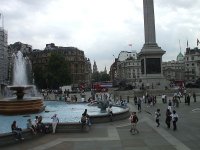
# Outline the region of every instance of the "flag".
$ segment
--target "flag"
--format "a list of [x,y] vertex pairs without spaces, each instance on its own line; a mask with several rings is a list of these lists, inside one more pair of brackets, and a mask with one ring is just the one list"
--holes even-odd
[[197,41],[197,46],[198,46],[200,42],[198,38]]
[[132,46],[132,44],[129,44],[129,46]]

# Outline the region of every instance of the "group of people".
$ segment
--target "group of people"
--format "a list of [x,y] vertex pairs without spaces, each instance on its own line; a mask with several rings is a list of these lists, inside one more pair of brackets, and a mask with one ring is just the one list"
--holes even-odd
[[[169,129],[171,125],[171,121],[173,124],[173,129],[174,131],[177,130],[177,124],[176,124],[178,120],[178,113],[177,115],[176,110],[173,110],[172,113],[170,109],[167,109],[166,112],[166,117],[165,122],[167,126],[168,130]],[[155,111],[155,118],[157,125],[158,128],[160,125],[160,118],[161,116],[160,109],[157,109],[156,113]]]
[[[27,119],[27,124],[26,122],[27,128],[28,130],[29,128],[34,135],[38,133],[50,133],[50,129],[49,125],[44,124],[42,121],[42,116],[35,116],[34,122],[30,119],[31,118]],[[24,140],[24,137],[22,135],[22,128],[18,127],[17,124],[16,120],[14,120],[11,126],[11,129],[14,134],[16,138],[14,139],[19,140]],[[59,118],[58,120],[57,114],[55,114],[51,117],[52,121],[52,129],[54,134],[56,129],[57,123],[59,123]]]

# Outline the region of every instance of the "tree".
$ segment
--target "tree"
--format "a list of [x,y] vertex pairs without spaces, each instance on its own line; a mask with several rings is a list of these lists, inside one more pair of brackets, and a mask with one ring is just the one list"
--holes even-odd
[[48,83],[51,89],[52,88],[56,88],[56,89],[60,87],[61,86],[71,84],[71,81],[69,72],[68,68],[68,64],[65,60],[64,56],[60,55],[62,54],[55,53],[51,53],[51,54],[47,67],[47,75]]
[[36,66],[34,69],[34,73],[35,81],[36,85],[40,88],[44,88],[57,89],[61,86],[71,84],[71,80],[68,68],[68,64],[65,60],[64,56],[60,55],[62,54],[54,53],[52,52],[48,62],[47,65],[48,66]]
[[95,72],[92,74],[92,78],[94,82],[108,81],[110,81],[110,75],[106,73],[103,71],[101,72]]
[[110,81],[110,75],[104,72],[100,72],[101,81]]
[[41,65],[36,65],[36,67],[35,65],[33,69],[34,75],[35,83],[38,88],[43,89],[47,88],[46,75],[47,77],[46,73],[47,75],[46,67],[40,66]]

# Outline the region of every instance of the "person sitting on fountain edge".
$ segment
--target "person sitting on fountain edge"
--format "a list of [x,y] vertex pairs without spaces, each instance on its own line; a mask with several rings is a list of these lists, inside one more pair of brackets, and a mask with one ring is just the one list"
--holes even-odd
[[85,109],[84,114],[83,112],[81,119],[82,127],[83,129],[84,125],[86,125],[91,126],[91,122],[90,117],[87,113],[87,109]]
[[19,128],[18,127],[15,120],[14,120],[11,126],[11,129],[14,134],[15,134],[16,138],[16,140],[24,140],[24,138],[22,136],[22,130],[23,129]]
[[31,120],[30,117],[27,121],[27,129],[30,129],[34,135],[35,133],[36,135],[36,129],[34,125],[33,125]]

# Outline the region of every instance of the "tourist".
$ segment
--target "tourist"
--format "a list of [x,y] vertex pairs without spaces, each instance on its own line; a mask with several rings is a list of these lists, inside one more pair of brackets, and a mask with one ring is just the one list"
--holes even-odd
[[78,96],[74,95],[75,102],[77,102],[77,97]]
[[159,122],[161,114],[160,113],[160,109],[156,109],[158,110],[155,112],[155,116],[157,125],[158,128],[160,126],[160,122]]
[[138,112],[141,112],[141,105],[142,101],[140,97],[139,97],[137,102],[138,108]]
[[[87,114],[87,109],[85,109],[84,113],[82,114],[83,122],[85,122],[87,126],[88,125],[88,126],[91,126],[91,120],[90,120],[90,116]],[[84,121],[84,120],[86,120]],[[81,120],[82,120],[82,119]],[[81,122],[82,122],[82,121]]]
[[189,107],[190,103],[190,93],[189,93],[186,98],[186,99]]
[[108,108],[108,114],[110,118],[111,121],[113,121],[113,114],[112,110],[112,106],[111,104]]
[[27,129],[30,129],[34,135],[35,133],[36,135],[36,129],[34,125],[32,123],[31,119],[28,119],[27,122]]
[[166,123],[168,128],[170,128],[171,120],[171,111],[168,109],[167,108],[166,114],[166,118],[165,123]]
[[34,123],[35,128],[37,129],[38,120],[38,116],[35,116]]
[[173,112],[171,115],[172,120],[173,124],[173,129],[174,131],[177,130],[177,125],[176,124],[178,120],[178,115],[174,109]]
[[170,99],[168,103],[168,108],[166,108],[170,110],[171,113],[172,111],[172,103]]
[[138,134],[139,132],[136,126],[137,126],[137,123],[139,119],[138,118],[136,114],[136,112],[132,112],[131,117],[130,115],[129,119],[131,122],[131,127],[130,132],[132,133],[133,130],[135,135],[136,131]]
[[58,119],[57,114],[55,114],[51,117],[52,121],[52,125],[53,133],[54,135],[58,122],[59,124],[59,117]]
[[196,101],[196,96],[195,92],[193,92],[193,97],[195,103]]
[[49,127],[49,126],[44,124],[42,121],[42,116],[39,116],[38,119],[37,127],[37,131],[39,131],[41,133],[49,133],[50,132]]
[[11,124],[11,128],[12,132],[16,135],[16,140],[24,140],[24,138],[22,136],[22,130],[20,127],[19,129],[16,123],[16,121],[13,121],[12,126]]
[[84,126],[87,125],[86,122],[86,115],[85,117],[82,113],[81,122],[82,126],[82,130]]
[[134,96],[134,104],[137,105],[137,98],[138,100],[137,96]]
[[165,96],[166,95],[162,94],[162,102],[165,103]]

